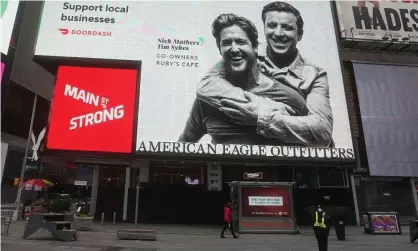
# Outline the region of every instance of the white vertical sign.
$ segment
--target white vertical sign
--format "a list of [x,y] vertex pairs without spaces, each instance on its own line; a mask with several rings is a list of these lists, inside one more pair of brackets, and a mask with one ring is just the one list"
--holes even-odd
[[207,163],[207,186],[209,191],[222,191],[222,167],[218,164],[211,163]]

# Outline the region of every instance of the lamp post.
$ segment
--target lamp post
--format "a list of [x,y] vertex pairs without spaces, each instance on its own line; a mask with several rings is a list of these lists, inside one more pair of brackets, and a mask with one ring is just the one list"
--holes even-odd
[[32,111],[31,118],[28,135],[26,147],[24,157],[22,162],[21,171],[18,187],[18,190],[15,203],[16,208],[15,209],[13,213],[12,220],[17,220],[18,218],[19,209],[22,190],[23,189],[22,185],[24,180],[26,167],[26,164],[28,156],[29,147],[31,134],[32,134],[34,120],[37,102],[38,95],[36,94],[35,94]]

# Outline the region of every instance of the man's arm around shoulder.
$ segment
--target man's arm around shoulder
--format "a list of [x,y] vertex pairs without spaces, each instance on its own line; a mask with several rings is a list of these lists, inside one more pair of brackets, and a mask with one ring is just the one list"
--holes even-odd
[[326,71],[318,67],[307,95],[306,102],[309,112],[307,116],[278,115],[274,108],[264,109],[259,115],[257,129],[258,133],[269,138],[279,138],[288,143],[294,143],[309,146],[325,147],[329,146],[332,140],[333,121],[332,110],[330,105],[328,80]]

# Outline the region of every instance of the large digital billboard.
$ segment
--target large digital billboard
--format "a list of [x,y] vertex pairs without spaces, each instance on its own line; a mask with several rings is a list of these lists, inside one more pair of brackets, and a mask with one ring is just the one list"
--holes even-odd
[[290,2],[233,1],[143,1],[129,2],[117,1],[97,2],[69,1],[65,2],[47,1],[44,6],[35,53],[36,57],[85,58],[141,61],[141,85],[136,136],[136,150],[138,154],[151,155],[196,156],[213,156],[229,158],[277,159],[284,158],[353,160],[354,156],[337,44],[330,2]]
[[418,0],[390,0],[386,1],[336,1],[342,37],[366,40],[389,40],[395,42],[418,42]]
[[47,142],[47,148],[54,150],[67,150],[101,152],[131,153],[133,143],[135,100],[137,81],[137,71],[128,69],[95,68],[89,67],[59,66],[51,111]]

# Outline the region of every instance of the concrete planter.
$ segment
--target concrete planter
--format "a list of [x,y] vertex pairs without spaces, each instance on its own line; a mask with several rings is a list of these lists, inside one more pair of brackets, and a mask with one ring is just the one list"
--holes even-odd
[[76,217],[74,218],[75,224],[75,229],[78,231],[91,231],[92,229],[93,221],[94,217],[86,216],[88,217]]

